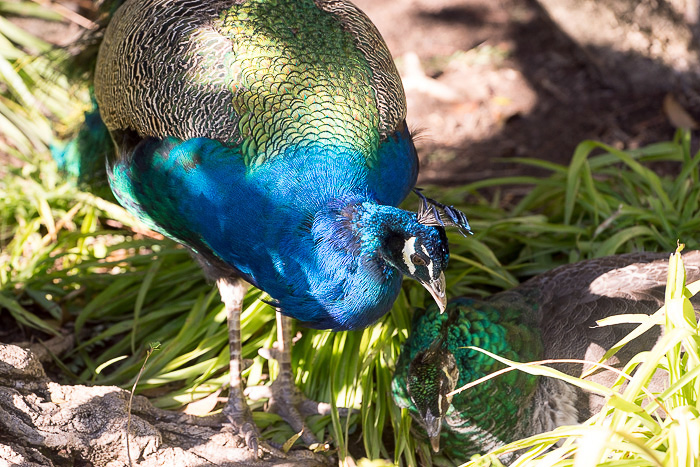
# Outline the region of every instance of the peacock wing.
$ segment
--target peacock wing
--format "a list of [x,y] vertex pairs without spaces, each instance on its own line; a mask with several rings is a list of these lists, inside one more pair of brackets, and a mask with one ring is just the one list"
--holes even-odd
[[[533,303],[532,312],[524,318],[540,325],[545,345],[545,356],[551,358],[573,358],[595,360],[603,356],[604,352],[633,329],[635,325],[622,325],[598,327],[596,321],[614,315],[629,313],[650,314],[656,311],[662,304],[667,277],[668,254],[643,252],[611,256],[565,265],[538,276],[503,294],[516,294],[521,300]],[[619,361],[624,362],[637,352],[650,349],[660,334],[657,330],[651,330],[629,345],[617,356]],[[700,278],[700,252],[692,251],[683,254],[689,281]],[[580,373],[580,365],[564,365],[561,369],[572,374]]]

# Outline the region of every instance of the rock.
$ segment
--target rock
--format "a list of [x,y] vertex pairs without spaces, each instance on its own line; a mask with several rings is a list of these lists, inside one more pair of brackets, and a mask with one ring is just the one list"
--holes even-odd
[[[12,345],[0,344],[0,463],[19,466],[90,465],[116,467],[129,465],[126,434],[129,421],[128,405],[130,393],[118,387],[104,386],[62,385],[49,380],[39,360],[30,350]],[[129,446],[133,464],[141,466],[175,466],[190,467],[207,465],[230,466],[319,466],[331,464],[328,457],[308,451],[294,451],[284,458],[276,458],[266,452],[260,459],[244,447],[243,442],[233,434],[219,429],[220,421],[212,417],[198,417],[154,408],[145,397],[135,396],[131,412]]]

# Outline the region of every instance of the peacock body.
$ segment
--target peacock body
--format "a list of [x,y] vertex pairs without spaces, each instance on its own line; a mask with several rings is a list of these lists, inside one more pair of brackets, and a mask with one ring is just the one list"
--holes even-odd
[[[524,362],[542,359],[574,359],[598,361],[607,350],[633,329],[633,325],[597,326],[596,321],[612,315],[627,313],[652,314],[662,305],[667,275],[668,258],[666,254],[634,253],[572,263],[540,275],[512,289],[483,300],[461,298],[450,302],[444,314],[431,307],[416,313],[409,338],[403,346],[392,384],[392,393],[397,404],[408,409],[422,431],[426,432],[435,450],[441,445],[443,452],[459,461],[466,461],[472,454],[483,453],[514,440],[585,420],[602,407],[603,399],[556,379],[532,376],[523,372],[513,371],[481,383],[450,398],[448,393],[503,367],[488,355],[465,347],[479,347],[512,360]],[[634,355],[653,346],[661,331],[653,328],[625,346],[607,363],[621,368]],[[683,254],[688,281],[700,280],[700,250]],[[610,387],[618,375],[605,371],[587,378]],[[553,366],[567,374],[578,376],[582,375],[582,365],[561,363]]]
[[101,114],[120,151],[109,160],[110,185],[120,202],[149,226],[192,248],[210,263],[224,262],[248,281],[269,293],[285,313],[318,328],[355,329],[369,325],[387,312],[398,293],[402,275],[407,269],[402,258],[388,245],[415,237],[435,264],[429,281],[436,280],[447,263],[447,246],[440,229],[418,223],[415,215],[395,208],[414,187],[418,171],[417,155],[405,123],[406,106],[401,82],[388,50],[371,21],[348,1],[275,0],[238,2],[228,1],[144,0],[125,2],[112,19],[100,49],[95,76],[95,91]]
[[[242,395],[239,320],[245,280],[267,292],[281,312],[312,327],[337,330],[358,329],[373,323],[392,307],[404,274],[423,283],[443,309],[446,301],[444,272],[449,257],[444,225],[454,225],[467,233],[469,226],[464,214],[418,194],[423,203],[418,215],[396,207],[413,190],[418,172],[417,154],[405,122],[406,104],[401,82],[388,49],[371,21],[350,2],[342,0],[127,0],[113,13],[101,43],[94,74],[94,90],[101,117],[117,149],[106,156],[109,184],[119,202],[148,226],[188,247],[218,286],[227,309],[231,355],[231,388],[225,414],[254,450],[257,446],[257,433]],[[291,383],[289,349],[292,334],[278,315],[280,377],[281,391],[268,395],[297,432],[303,431],[307,443],[314,442],[298,413],[287,413],[297,400]]]

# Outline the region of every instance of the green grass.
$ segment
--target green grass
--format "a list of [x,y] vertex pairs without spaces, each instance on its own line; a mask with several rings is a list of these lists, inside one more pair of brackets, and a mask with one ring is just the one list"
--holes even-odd
[[[227,385],[228,354],[225,315],[217,293],[184,249],[147,231],[118,205],[78,188],[59,174],[47,151],[55,135],[66,132],[89,105],[87,90],[72,88],[44,54],[47,46],[11,28],[0,27],[0,73],[3,77],[0,92],[0,151],[23,161],[0,180],[0,317],[44,338],[63,331],[75,332],[79,343],[74,351],[58,360],[66,382],[133,386],[152,343],[159,342],[135,387],[138,393],[148,395],[155,405],[176,410],[216,393]],[[484,295],[517,285],[522,279],[571,261],[638,250],[674,251],[679,238],[690,249],[700,248],[697,233],[700,229],[699,154],[691,154],[690,133],[678,132],[672,140],[631,151],[621,151],[589,140],[579,145],[568,167],[532,159],[518,162],[541,167],[549,173],[545,176],[492,179],[453,189],[427,188],[429,195],[456,205],[468,214],[475,234],[467,239],[450,231],[451,261],[447,275],[449,296]],[[387,459],[406,466],[430,460],[429,446],[415,443],[409,416],[394,405],[389,395],[392,372],[401,345],[408,335],[413,310],[430,302],[427,293],[415,282],[405,281],[400,297],[388,315],[365,331],[335,333],[304,330],[292,353],[297,383],[310,398],[358,410],[347,419],[338,416],[314,417],[309,423],[320,438],[329,440],[342,460],[359,433],[365,457]],[[615,398],[615,430],[643,420],[650,437],[644,438],[632,427],[633,440],[652,452],[665,444],[682,451],[682,428],[697,429],[697,408],[684,385],[673,394],[674,420],[649,422],[640,411]],[[258,348],[270,346],[275,339],[274,312],[260,292],[252,289],[246,297],[242,322],[243,355],[252,362],[244,374],[249,385],[268,383],[278,370],[257,354]],[[267,438],[282,444],[294,434],[275,416],[256,410],[254,416]],[[685,346],[695,341],[687,326],[667,342],[676,357],[653,356],[678,366],[678,379],[692,380],[679,369],[691,358],[677,353],[679,338]],[[513,203],[504,202],[506,190],[517,184],[531,187],[527,195]],[[570,429],[572,434],[588,439],[610,426],[592,423],[590,428]],[[650,167],[660,163],[679,176],[659,176]],[[414,210],[418,201],[411,198],[405,206]],[[614,443],[634,443],[622,437]],[[542,447],[549,437],[537,438]]]
[[75,122],[79,113],[79,98],[86,99],[87,93],[83,90],[71,88],[65,76],[55,68],[55,61],[61,54],[54,51],[51,45],[35,37],[9,21],[8,16],[13,14],[56,21],[61,19],[60,15],[49,9],[30,2],[0,1],[0,136],[0,153],[13,156],[21,161],[33,161],[35,153],[45,153],[53,140],[57,130],[66,132],[66,125]]
[[[509,465],[588,466],[602,465],[617,466],[695,466],[700,459],[698,440],[700,436],[700,338],[697,319],[690,298],[700,291],[700,281],[686,285],[685,270],[679,253],[683,246],[669,259],[669,271],[664,305],[653,315],[646,317],[620,315],[601,321],[600,325],[613,325],[623,322],[638,323],[638,327],[612,348],[616,348],[653,326],[665,325],[664,337],[650,350],[639,354],[626,365],[616,383],[610,389],[581,379],[565,376],[549,367],[537,366],[526,368],[514,362],[503,363],[537,374],[563,379],[582,388],[606,397],[607,401],[601,411],[579,426],[564,427],[501,447],[484,456],[476,456],[463,465],[470,467],[500,465],[497,455],[520,450],[526,451]],[[668,371],[668,388],[657,394],[651,393],[646,387],[656,371]],[[610,352],[602,360],[609,358]]]

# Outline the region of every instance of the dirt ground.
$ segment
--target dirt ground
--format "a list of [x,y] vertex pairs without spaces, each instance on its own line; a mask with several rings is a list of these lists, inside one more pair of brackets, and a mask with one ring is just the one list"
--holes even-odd
[[[699,108],[697,76],[682,71],[684,64],[679,59],[669,65],[663,61],[675,52],[679,57],[696,52],[684,50],[678,34],[669,27],[659,31],[651,29],[664,20],[651,18],[652,26],[643,25],[650,12],[639,11],[644,1],[639,2],[629,25],[622,23],[629,7],[624,0],[581,0],[568,10],[557,11],[556,22],[544,6],[553,2],[526,0],[355,0],[356,4],[372,18],[397,59],[407,93],[409,127],[423,131],[417,142],[422,159],[421,183],[460,184],[495,176],[521,174],[524,167],[497,161],[514,157],[533,157],[563,163],[569,160],[576,145],[584,139],[596,139],[620,148],[631,148],[671,138],[675,130],[664,111],[664,99],[670,92],[697,118]],[[576,27],[597,28],[595,34],[610,39],[591,46],[585,43]],[[690,29],[697,31],[697,12],[688,1],[684,20]],[[619,15],[604,25],[597,18],[603,6]],[[661,50],[654,51],[656,38],[661,36]],[[650,7],[660,9],[664,1],[659,1]],[[573,38],[561,28],[575,32]],[[678,53],[671,49],[672,45],[681,47]]]

